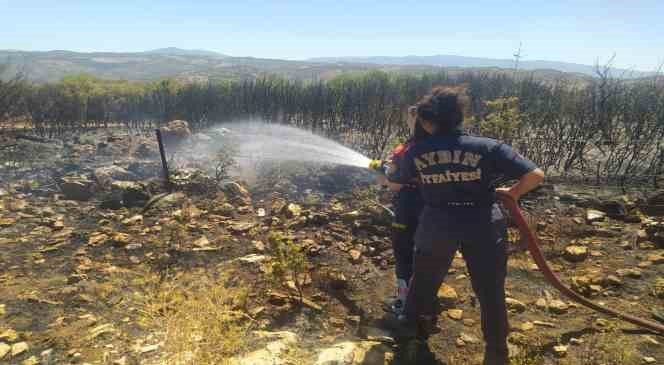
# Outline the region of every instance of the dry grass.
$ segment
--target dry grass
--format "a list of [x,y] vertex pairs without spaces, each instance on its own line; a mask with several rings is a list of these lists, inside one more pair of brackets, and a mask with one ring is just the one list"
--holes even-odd
[[607,365],[620,365],[641,364],[637,349],[636,350],[634,343],[630,342],[628,337],[614,329],[605,332],[594,334],[588,337],[584,338],[585,342],[581,348],[576,348],[573,355],[560,361],[560,365],[594,365],[598,364]]
[[168,364],[229,364],[231,358],[244,350],[246,336],[253,322],[244,310],[248,291],[237,286],[231,287],[227,285],[229,275],[222,275],[216,279],[200,274],[195,284],[182,284],[184,275],[176,279],[154,284],[143,301],[142,310],[143,315],[142,324],[163,336],[163,350]]

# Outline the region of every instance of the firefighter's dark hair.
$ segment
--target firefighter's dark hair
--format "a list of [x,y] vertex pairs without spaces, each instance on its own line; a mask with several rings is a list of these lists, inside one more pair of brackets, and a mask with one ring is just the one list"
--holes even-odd
[[469,106],[469,99],[466,93],[466,88],[463,86],[437,86],[432,89],[430,93],[422,97],[417,104],[418,117],[431,122],[436,126],[436,134],[446,134],[458,130],[462,124],[464,119],[464,114]]
[[417,120],[415,124],[414,130],[411,136],[408,141],[414,143],[420,142],[427,138],[431,136],[422,126],[420,120]]

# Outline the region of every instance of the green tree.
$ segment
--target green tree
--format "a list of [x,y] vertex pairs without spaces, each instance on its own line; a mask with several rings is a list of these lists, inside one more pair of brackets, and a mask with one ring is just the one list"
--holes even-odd
[[519,109],[519,99],[516,97],[505,97],[486,102],[486,106],[490,111],[486,117],[480,123],[480,127],[482,134],[502,141],[511,144],[517,136],[522,123],[522,115]]

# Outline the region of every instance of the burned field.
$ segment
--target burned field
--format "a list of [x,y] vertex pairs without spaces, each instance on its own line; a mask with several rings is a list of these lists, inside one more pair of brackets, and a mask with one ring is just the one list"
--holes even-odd
[[[389,194],[371,186],[372,174],[359,168],[292,163],[257,164],[249,170],[236,170],[219,155],[191,164],[179,163],[177,153],[170,158],[174,188],[170,192],[165,189],[154,136],[106,131],[81,135],[62,143],[17,139],[5,140],[13,153],[4,168],[0,190],[0,362],[11,364],[224,364],[479,364],[483,348],[477,299],[473,297],[463,259],[459,256],[439,293],[439,329],[426,344],[396,342],[381,328],[382,300],[393,293],[393,255],[390,242]],[[549,184],[524,198],[523,206],[550,265],[567,285],[600,304],[655,321],[664,321],[664,242],[663,193]],[[637,364],[664,361],[663,337],[596,313],[568,300],[548,285],[527,252],[522,249],[519,234],[512,230],[507,287],[511,326],[510,344],[514,364]],[[213,143],[210,136],[174,131],[171,138],[195,140],[195,144]]]

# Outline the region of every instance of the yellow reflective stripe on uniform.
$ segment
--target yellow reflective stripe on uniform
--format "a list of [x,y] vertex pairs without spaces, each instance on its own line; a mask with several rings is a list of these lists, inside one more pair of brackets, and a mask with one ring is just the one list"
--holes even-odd
[[393,223],[390,225],[394,228],[400,229],[403,230],[407,229],[407,225],[398,223]]

